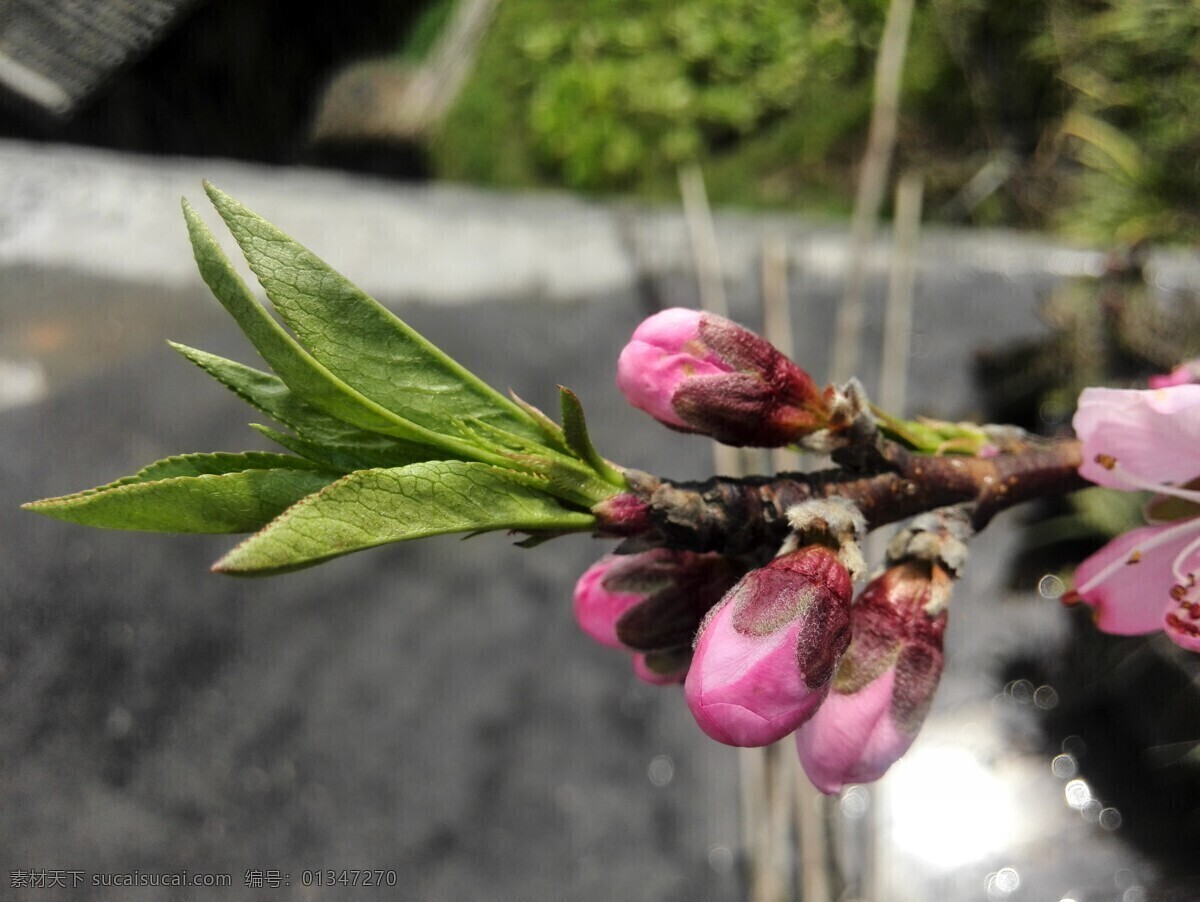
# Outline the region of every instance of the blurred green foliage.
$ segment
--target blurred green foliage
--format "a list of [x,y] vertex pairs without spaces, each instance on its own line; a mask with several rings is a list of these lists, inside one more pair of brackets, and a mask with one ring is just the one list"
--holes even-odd
[[528,122],[539,158],[571,187],[609,189],[631,183],[640,170],[670,168],[718,150],[760,130],[784,113],[803,107],[805,97],[851,79],[871,57],[864,40],[878,28],[878,3],[843,4],[781,0],[685,0],[656,15],[645,15],[645,4],[624,4],[626,9],[602,21],[547,22],[526,32],[518,50],[531,68],[545,67],[546,75],[531,87]]
[[[713,202],[796,207],[833,213],[848,211],[869,115],[875,55],[888,0],[503,0],[466,87],[433,145],[434,166],[440,177],[514,186],[558,185],[598,192],[630,192],[650,197],[675,197],[678,164],[701,162]],[[905,70],[896,165],[924,171],[929,215],[943,220],[1036,227],[1056,226],[1092,241],[1194,240],[1200,232],[1200,3],[1156,0],[927,0],[914,14]]]
[[397,57],[405,63],[418,63],[427,55],[434,45],[440,33],[450,20],[454,7],[454,0],[430,0],[421,10],[408,30],[404,42],[398,50]]
[[[714,199],[756,203],[791,202],[799,195],[820,196],[822,205],[846,193],[845,168],[827,165],[839,142],[864,124],[869,113],[874,46],[882,26],[886,0],[684,0],[670,3],[618,0],[554,3],[543,0],[505,0],[500,7],[477,67],[436,142],[434,157],[440,176],[511,185],[556,184],[593,191],[632,191],[652,196],[674,196],[677,165],[690,161],[704,162]],[[796,166],[809,166],[807,177],[797,178]]]
[[1070,93],[1062,124],[1063,150],[1081,166],[1071,183],[1069,202],[1055,218],[1070,231],[1091,239],[1115,239],[1127,242],[1200,237],[1200,55],[1200,4],[1187,0],[1109,0],[1105,3],[1053,0],[1045,32],[1030,46],[1036,56],[1049,62]]

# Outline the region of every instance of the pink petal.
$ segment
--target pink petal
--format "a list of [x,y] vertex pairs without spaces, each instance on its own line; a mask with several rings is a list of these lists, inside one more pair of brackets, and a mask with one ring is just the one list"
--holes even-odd
[[782,555],[741,577],[701,624],[685,686],[685,698],[698,724],[707,735],[723,743],[740,746],[764,746],[789,734],[808,718],[826,696],[835,670],[850,641],[851,577],[834,551],[822,545],[810,545]]
[[[1083,441],[1083,458],[1079,474],[1096,484],[1124,489],[1149,487],[1145,483],[1181,483],[1200,475],[1200,385],[1181,385],[1146,391],[1091,388],[1083,390],[1073,422],[1077,436]],[[1123,477],[1123,473],[1134,477],[1134,483]]]
[[644,600],[644,596],[637,593],[611,592],[603,587],[602,582],[612,566],[622,560],[618,555],[607,555],[583,573],[577,582],[574,592],[574,613],[581,630],[601,644],[615,648],[625,648],[616,636],[616,621],[629,609]]
[[1193,368],[1193,362],[1180,364],[1167,374],[1159,375],[1153,375],[1148,378],[1148,384],[1151,389],[1167,388],[1179,385],[1197,383],[1197,374]]
[[799,619],[767,636],[759,637],[743,635],[732,627],[734,604],[726,603],[703,627],[685,683],[686,700],[699,726],[710,737],[726,744],[745,747],[767,745],[791,733],[814,711],[828,692],[828,683],[812,689],[806,683],[797,663],[797,644],[803,625]]
[[673,398],[680,385],[693,376],[720,375],[728,373],[728,369],[684,353],[669,353],[655,346],[634,339],[623,349],[618,360],[617,384],[620,391],[633,406],[650,414],[661,422],[683,429],[690,429],[687,423],[674,411]]
[[[669,352],[678,353],[688,346],[695,346],[700,340],[700,328],[704,314],[697,310],[676,307],[666,309],[643,320],[634,331],[631,340],[644,342]],[[717,362],[715,355],[712,362]]]
[[620,354],[617,371],[617,385],[630,403],[668,425],[688,430],[692,428],[674,411],[673,398],[681,383],[692,377],[730,373],[732,369],[702,341],[700,334],[701,322],[705,315],[698,311],[681,308],[670,308],[646,319],[635,330],[630,341]]
[[825,794],[837,794],[846,784],[869,782],[879,779],[911,746],[916,734],[909,735],[899,729],[892,716],[892,699],[895,688],[896,670],[890,667],[880,677],[851,695],[833,691],[812,718],[800,727],[796,735],[797,749],[802,766],[812,783]]
[[1189,521],[1184,524],[1145,527],[1133,530],[1114,539],[1079,565],[1075,573],[1076,594],[1093,608],[1097,627],[1107,633],[1119,635],[1138,635],[1162,629],[1164,614],[1171,605],[1171,591],[1178,581],[1173,571],[1176,560],[1200,532],[1200,521]]

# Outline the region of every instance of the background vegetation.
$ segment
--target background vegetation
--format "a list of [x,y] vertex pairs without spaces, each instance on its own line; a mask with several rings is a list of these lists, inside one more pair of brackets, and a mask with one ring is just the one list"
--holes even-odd
[[[562,186],[594,192],[632,192],[651,198],[673,197],[678,164],[700,161],[714,202],[838,213],[848,208],[869,114],[874,55],[887,7],[886,0],[683,0],[671,2],[504,0],[480,55],[478,66],[435,141],[431,158],[437,176],[508,186]],[[918,5],[911,32],[904,81],[897,165],[924,171],[930,215],[945,220],[1059,229],[1096,241],[1194,240],[1200,232],[1196,209],[1200,195],[1200,5],[1176,0],[931,0]]]

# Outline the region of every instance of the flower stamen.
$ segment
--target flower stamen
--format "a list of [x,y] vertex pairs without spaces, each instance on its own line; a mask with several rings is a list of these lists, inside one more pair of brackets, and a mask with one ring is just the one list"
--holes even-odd
[[[1194,532],[1200,535],[1200,519],[1181,522],[1158,533],[1133,551],[1143,556],[1161,546],[1176,540],[1178,536]],[[1102,569],[1084,584],[1076,587],[1076,591],[1080,596],[1085,596],[1129,563],[1129,557],[1125,556],[1118,559]],[[1176,576],[1182,582],[1186,581],[1186,576]],[[1200,537],[1197,542],[1189,545],[1190,550],[1194,544],[1200,544]]]
[[[1189,586],[1194,585],[1195,581],[1194,571],[1184,569],[1188,560],[1200,547],[1200,535],[1186,546],[1176,557],[1172,565],[1173,576],[1181,583],[1188,583]],[[1190,521],[1195,525],[1195,521]]]
[[1149,480],[1139,476],[1120,465],[1116,458],[1105,454],[1098,454],[1095,459],[1097,463],[1114,473],[1116,480],[1122,482],[1129,490],[1142,490],[1167,495],[1200,504],[1200,491],[1182,488],[1173,484]]

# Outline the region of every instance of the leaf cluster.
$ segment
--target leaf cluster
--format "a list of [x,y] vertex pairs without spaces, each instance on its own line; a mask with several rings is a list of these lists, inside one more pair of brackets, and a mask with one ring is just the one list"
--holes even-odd
[[251,426],[291,453],[187,454],[154,463],[132,476],[93,489],[24,505],[28,509],[71,522],[120,529],[220,533],[255,532],[214,565],[221,572],[251,574],[287,571],[382,543],[449,533],[510,529],[541,536],[591,529],[591,507],[625,487],[625,477],[592,448],[578,398],[562,388],[563,427],[521,400],[500,394],[458,364],[296,241],[215,187],[205,185],[209,198],[238,244],[279,318],[268,311],[238,274],[197,212],[184,200],[184,214],[202,278],[270,368],[271,373],[175,343],[177,351],[276,423]]

